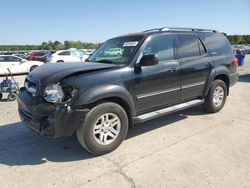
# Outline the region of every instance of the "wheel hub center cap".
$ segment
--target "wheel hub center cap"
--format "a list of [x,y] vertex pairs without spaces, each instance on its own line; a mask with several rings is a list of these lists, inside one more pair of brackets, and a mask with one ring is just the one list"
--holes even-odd
[[105,126],[104,129],[104,131],[109,131],[109,126]]

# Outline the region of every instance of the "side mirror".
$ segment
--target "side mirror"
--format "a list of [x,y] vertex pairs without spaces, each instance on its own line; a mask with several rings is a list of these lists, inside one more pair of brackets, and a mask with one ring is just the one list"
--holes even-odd
[[24,60],[23,58],[20,63],[22,63],[26,62],[25,58]]
[[148,55],[144,55],[141,59],[139,63],[139,66],[151,66],[155,65],[159,63],[159,61],[157,57],[157,55],[153,54],[146,54]]

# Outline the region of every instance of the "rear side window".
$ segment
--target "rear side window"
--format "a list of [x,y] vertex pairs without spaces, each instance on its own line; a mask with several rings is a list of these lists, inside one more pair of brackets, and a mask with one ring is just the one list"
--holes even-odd
[[199,49],[197,37],[194,35],[184,35],[181,34],[177,35],[177,37],[179,46],[178,50],[179,58],[184,58],[195,57],[200,56],[200,51]]
[[70,55],[70,51],[64,51],[58,54],[59,55],[61,56]]
[[174,58],[174,52],[173,39],[172,35],[160,35],[162,36],[157,36],[151,39],[151,40],[146,46],[143,51],[143,55],[150,54],[156,54],[158,57],[159,61],[164,61],[173,60]]

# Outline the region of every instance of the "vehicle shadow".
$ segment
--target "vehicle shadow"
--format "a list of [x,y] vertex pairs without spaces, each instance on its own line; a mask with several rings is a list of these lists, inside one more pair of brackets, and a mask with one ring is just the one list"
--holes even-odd
[[202,110],[201,106],[197,106],[189,109],[184,110],[171,114],[154,119],[146,122],[135,124],[134,128],[130,130],[129,131],[127,138],[128,139],[142,134],[147,132],[152,131],[159,128],[170,125],[178,121],[181,121],[189,117],[190,116],[202,115],[207,114]]
[[27,128],[23,126],[21,122],[5,125],[0,126],[0,164],[3,164],[11,166],[20,165],[35,165],[43,163],[47,161],[60,162],[64,162],[82,160],[88,159],[94,157],[84,150],[80,145],[74,136],[71,137],[54,139],[41,136],[31,131]]
[[244,75],[240,75],[238,81],[239,82],[250,82],[250,74],[246,74]]
[[[81,147],[77,140],[75,136],[64,138],[53,139],[44,137],[32,132],[27,128],[23,126],[21,122],[10,124],[0,126],[0,164],[12,166],[21,165],[38,165],[44,163],[48,161],[57,162],[63,162],[83,160],[87,160],[93,158],[94,156],[90,154]],[[135,128],[130,130],[128,134],[127,139],[133,138],[134,137],[159,128],[170,125],[175,122],[183,120],[193,115],[201,115],[205,113],[198,107],[190,109],[159,118],[143,123],[135,125]]]

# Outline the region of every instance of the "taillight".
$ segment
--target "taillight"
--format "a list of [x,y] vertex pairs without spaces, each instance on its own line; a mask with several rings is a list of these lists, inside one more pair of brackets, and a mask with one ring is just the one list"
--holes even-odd
[[233,63],[235,66],[238,66],[238,59],[235,57],[234,56]]

